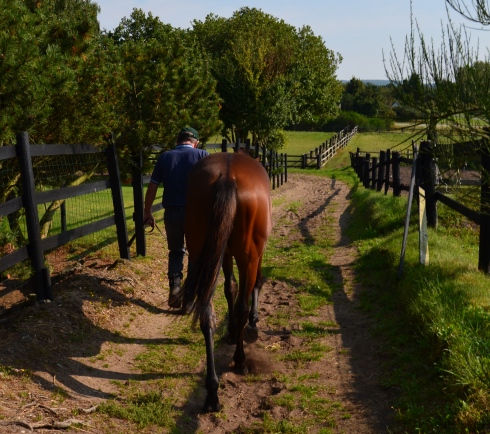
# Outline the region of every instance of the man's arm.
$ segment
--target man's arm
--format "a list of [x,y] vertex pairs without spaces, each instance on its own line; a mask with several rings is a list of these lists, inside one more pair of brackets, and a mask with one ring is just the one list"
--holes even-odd
[[155,223],[154,218],[152,214],[151,209],[157,193],[158,185],[152,182],[151,181],[148,185],[145,197],[145,201],[143,221],[144,223],[154,227]]

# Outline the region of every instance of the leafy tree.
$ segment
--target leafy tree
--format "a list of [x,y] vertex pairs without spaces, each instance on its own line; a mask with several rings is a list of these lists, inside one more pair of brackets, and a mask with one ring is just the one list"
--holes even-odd
[[336,71],[342,60],[341,56],[328,49],[321,37],[315,36],[310,28],[306,26],[298,30],[297,35],[299,42],[299,47],[296,56],[296,61],[292,84],[297,92],[297,106],[293,122],[314,122],[320,125],[337,113],[339,108],[339,101],[343,90],[341,84],[336,78]]
[[359,79],[354,77],[344,85],[344,92],[341,101],[341,109],[344,111],[354,111],[368,117],[380,117],[391,118],[394,114],[389,107],[393,101],[392,94],[392,89],[385,86],[380,86],[370,83],[365,83]]
[[245,138],[251,132],[253,142],[257,140],[262,144],[267,144],[269,138],[288,124],[305,118],[310,119],[315,116],[326,117],[337,110],[337,105],[341,92],[341,86],[335,79],[334,73],[341,58],[325,48],[321,38],[315,37],[308,27],[298,30],[280,20],[257,9],[245,7],[236,12],[228,19],[221,18],[212,14],[207,16],[204,22],[194,21],[193,33],[199,42],[212,58],[212,71],[218,83],[217,88],[223,102],[220,116],[224,124],[223,135],[233,141],[238,137]]
[[121,121],[116,133],[123,156],[144,150],[157,143],[170,145],[174,142],[177,132],[185,125],[191,125],[199,130],[203,140],[220,130],[221,124],[218,117],[219,109],[219,99],[215,89],[216,83],[209,70],[209,62],[205,55],[200,53],[191,37],[184,31],[164,24],[150,13],[146,16],[143,11],[135,9],[129,18],[124,18],[116,29],[108,34],[114,48],[112,64],[119,63],[122,67],[121,91],[123,95],[121,103],[116,109]]
[[[108,68],[105,62],[106,58],[100,48],[99,29],[97,18],[98,5],[86,0],[48,0],[41,2],[29,0],[0,0],[0,21],[2,25],[0,32],[0,146],[13,143],[16,131],[27,130],[33,143],[74,142],[98,142],[111,123],[112,111],[107,98]],[[2,202],[12,195],[18,195],[19,175],[16,171],[6,171],[0,194]],[[22,243],[22,233],[18,227],[19,212],[9,215],[10,228],[18,243]],[[72,174],[60,177],[60,182],[79,183],[85,179],[86,173],[80,177]],[[50,217],[47,213],[42,219],[43,224],[50,225]],[[59,205],[54,203],[48,207],[53,213]]]
[[[99,47],[99,28],[97,20],[98,5],[86,0],[48,0],[44,2],[12,0],[0,0],[0,19],[2,26],[0,33],[0,144],[12,143],[16,131],[27,130],[35,142],[50,142],[62,140],[92,141],[101,136],[108,111],[102,104],[104,98],[94,85],[92,70],[98,66],[92,57]],[[98,81],[99,89],[105,90],[104,81],[99,73]]]

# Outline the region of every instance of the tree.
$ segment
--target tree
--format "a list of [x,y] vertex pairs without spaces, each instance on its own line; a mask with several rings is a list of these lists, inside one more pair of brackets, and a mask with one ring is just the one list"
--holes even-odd
[[236,12],[228,19],[221,18],[212,14],[207,16],[204,22],[194,21],[193,33],[199,42],[212,58],[212,71],[218,83],[217,88],[223,103],[220,116],[224,124],[223,135],[233,141],[238,137],[245,138],[250,132],[253,140],[267,145],[268,138],[287,124],[315,116],[324,117],[336,111],[341,92],[340,83],[335,80],[334,73],[341,59],[325,47],[321,38],[315,37],[308,27],[298,30],[282,21],[255,8],[244,8]]
[[[412,19],[411,35],[406,39],[403,59],[398,58],[394,47],[390,57],[391,72],[385,65],[387,75],[395,89],[397,99],[401,104],[416,110],[421,114],[420,122],[427,125],[426,133],[429,138],[437,138],[437,125],[443,123],[465,135],[481,135],[481,128],[476,128],[473,120],[477,117],[487,126],[490,122],[490,96],[484,89],[488,89],[490,69],[480,66],[488,63],[488,58],[483,61],[479,58],[478,47],[471,43],[471,35],[463,28],[457,28],[451,23],[442,28],[443,41],[440,48],[436,50],[432,43],[428,44],[418,26]],[[451,2],[452,4],[461,6],[460,2]]]
[[[0,34],[0,145],[13,142],[16,131],[27,130],[36,143],[64,140],[92,141],[101,136],[105,121],[110,110],[103,106],[103,95],[93,83],[93,74],[88,71],[98,68],[92,57],[99,47],[99,27],[97,19],[98,5],[86,0],[48,0],[43,2],[12,0],[0,0],[0,19],[2,26]],[[100,73],[96,83],[105,91],[104,81]]]
[[354,111],[368,117],[385,116],[388,114],[388,110],[384,101],[383,100],[382,87],[369,83],[365,83],[357,78],[353,77],[349,82],[344,85],[344,92],[341,101],[341,108],[345,111]]
[[[109,69],[105,62],[104,53],[100,50],[99,27],[97,19],[98,5],[86,0],[47,0],[42,2],[13,0],[0,0],[0,20],[2,24],[0,31],[0,146],[14,143],[16,131],[28,131],[33,143],[78,142],[99,143],[103,134],[107,133],[113,113],[107,99],[107,78],[110,74],[101,72],[104,68]],[[18,195],[19,172],[6,170],[0,196],[2,201],[13,195]],[[66,173],[50,179],[51,185],[81,182],[88,174],[78,175]],[[22,234],[18,224],[19,212],[9,215],[10,228],[18,243],[23,243]],[[47,214],[42,217],[42,222],[49,226],[51,217]],[[53,212],[59,204],[52,203],[48,209]],[[42,160],[43,164],[54,156]],[[42,163],[39,159],[34,164]]]
[[480,24],[484,26],[490,25],[490,11],[487,0],[471,0],[471,7],[467,5],[465,1],[459,0],[446,0],[446,3],[453,9],[464,17],[471,21]]
[[114,46],[112,64],[121,64],[123,78],[121,83],[123,97],[121,103],[116,109],[121,121],[115,133],[123,156],[128,156],[142,150],[148,150],[153,143],[172,145],[179,130],[186,125],[190,125],[198,129],[203,140],[218,132],[221,127],[219,119],[219,98],[215,89],[216,83],[209,70],[209,62],[206,56],[198,50],[192,38],[184,31],[164,24],[150,13],[146,16],[143,11],[135,9],[129,18],[124,18],[116,29],[108,35]]

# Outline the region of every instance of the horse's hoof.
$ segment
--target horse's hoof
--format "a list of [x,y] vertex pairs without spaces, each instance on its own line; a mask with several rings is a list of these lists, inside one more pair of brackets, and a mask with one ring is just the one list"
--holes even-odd
[[237,374],[242,375],[248,375],[249,371],[247,366],[244,364],[242,365],[235,365],[234,370]]
[[214,400],[211,400],[207,398],[206,399],[203,409],[203,413],[209,413],[218,412],[221,410],[221,406],[218,399]]
[[258,337],[258,328],[256,327],[252,327],[249,325],[247,325],[244,330],[244,338],[245,342],[249,343],[253,343],[257,341]]

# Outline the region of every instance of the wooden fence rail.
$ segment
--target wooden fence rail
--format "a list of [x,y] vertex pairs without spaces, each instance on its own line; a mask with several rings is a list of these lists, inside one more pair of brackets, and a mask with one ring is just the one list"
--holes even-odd
[[[481,182],[480,210],[476,211],[456,201],[441,191],[439,182],[440,174],[434,153],[433,144],[427,140],[420,144],[419,155],[417,159],[416,178],[417,187],[415,191],[419,188],[423,190],[426,203],[426,214],[428,227],[437,227],[437,202],[440,202],[461,214],[476,224],[480,225],[479,258],[478,269],[486,273],[490,273],[490,183],[485,174],[490,173],[490,155],[484,148],[480,151],[481,171],[480,176],[485,182]],[[351,159],[351,165],[356,172],[364,187],[380,191],[384,190],[386,195],[391,187],[394,196],[400,196],[401,191],[409,191],[409,184],[402,184],[400,170],[401,165],[413,165],[413,159],[401,156],[399,152],[381,151],[376,157],[358,149],[356,153],[350,153]],[[475,185],[475,181],[468,184]]]

